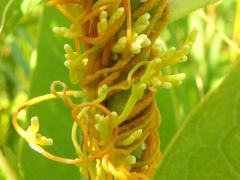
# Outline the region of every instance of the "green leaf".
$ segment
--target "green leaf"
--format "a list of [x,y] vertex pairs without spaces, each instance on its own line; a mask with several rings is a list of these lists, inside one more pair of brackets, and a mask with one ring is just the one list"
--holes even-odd
[[[53,8],[47,8],[44,10],[39,39],[37,64],[33,76],[31,86],[31,97],[39,96],[50,92],[50,85],[52,81],[59,80],[69,84],[68,75],[68,71],[64,66],[64,53],[63,46],[66,42],[60,37],[54,35],[51,28],[55,25],[63,26],[66,25],[65,18]],[[55,144],[51,147],[47,148],[51,153],[68,158],[75,158],[77,157],[71,141],[71,129],[73,121],[71,117],[71,110],[60,100],[52,100],[37,105],[29,109],[28,114],[28,119],[33,116],[38,116],[40,123],[40,133],[48,137],[53,138]],[[36,180],[47,179],[51,180],[68,179],[74,180],[76,179],[80,179],[79,169],[73,165],[67,165],[54,162],[43,157],[32,149],[25,143],[21,158],[21,168],[25,180]]]
[[161,144],[160,148],[163,153],[166,147],[169,143],[177,131],[177,125],[176,114],[174,109],[174,105],[172,97],[172,91],[162,89],[160,90],[159,90],[157,94],[156,99],[157,104],[160,111],[161,117],[161,125],[159,129]]
[[177,134],[165,152],[163,159],[155,174],[155,179],[168,180],[190,179],[199,180],[207,179],[212,180],[216,179],[225,180],[236,180],[240,179],[240,111],[240,63],[238,62],[235,67],[226,78],[219,88],[209,95],[191,115],[185,122],[181,130]]

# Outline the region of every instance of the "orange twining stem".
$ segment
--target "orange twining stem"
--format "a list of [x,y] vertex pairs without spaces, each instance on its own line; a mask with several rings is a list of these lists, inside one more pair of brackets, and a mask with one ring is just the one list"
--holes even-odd
[[83,137],[83,142],[85,149],[87,149],[88,152],[91,152],[91,148],[89,147],[87,143],[89,143],[87,142],[91,140],[90,139],[88,135],[88,129],[87,125],[82,124],[84,123],[79,123],[78,125],[82,131],[83,136],[84,138]]
[[121,3],[119,2],[123,0],[108,0],[106,1],[96,1],[91,8],[93,10],[105,4],[105,5],[110,4],[115,4],[113,5],[118,4]]
[[129,48],[131,44],[132,29],[131,28],[132,24],[131,11],[131,4],[130,0],[124,0],[124,6],[127,12],[127,41],[124,54],[123,57],[126,58],[128,57],[129,53]]
[[143,132],[140,138],[138,139],[133,143],[129,146],[128,146],[126,150],[127,150],[128,153],[130,153],[140,145],[138,144],[142,144],[155,128],[158,127],[159,124],[157,124],[156,120],[159,120],[155,118],[157,118],[156,110],[157,111],[156,107],[155,106],[154,111],[147,120],[149,122],[147,126],[145,128],[144,126]]
[[[106,76],[106,78],[101,81],[98,86],[99,87],[100,87],[105,84],[109,86],[113,84],[116,79],[121,78],[119,77],[123,74],[122,73],[121,71],[115,71],[117,72],[113,72],[110,76]],[[124,81],[126,82],[128,81]],[[123,84],[122,82],[121,84]],[[127,83],[123,83],[125,84]]]
[[78,23],[76,19],[73,15],[60,5],[58,5],[57,8],[62,14],[75,24],[77,24]]
[[93,74],[87,76],[83,82],[82,85],[85,85],[90,83],[100,76],[104,74],[107,74],[112,72],[112,73],[120,69],[124,68],[124,66],[128,64],[131,59],[130,57],[126,59],[122,59],[118,61],[118,63],[110,68],[105,68],[97,71]]
[[[66,32],[71,35],[77,35],[73,38],[75,45],[75,50],[74,54],[86,57],[88,61],[87,65],[78,69],[70,64],[74,62],[75,55],[72,59],[69,52],[69,60],[74,60],[69,64],[70,73],[75,73],[76,77],[83,78],[80,82],[86,93],[79,91],[68,91],[67,86],[63,83],[59,81],[53,82],[51,86],[51,94],[46,95],[32,99],[19,108],[13,115],[13,124],[17,131],[29,144],[32,148],[47,158],[61,163],[78,165],[82,164],[81,169],[86,179],[117,179],[121,180],[130,179],[149,179],[161,157],[159,148],[160,144],[157,128],[160,124],[160,115],[154,100],[155,95],[154,90],[156,84],[159,77],[154,73],[154,77],[149,75],[149,80],[142,80],[144,75],[151,72],[150,61],[158,56],[158,51],[154,54],[152,46],[167,22],[169,13],[167,6],[167,0],[149,0],[140,4],[136,11],[132,12],[131,0],[51,0],[46,4],[52,6],[57,6],[60,12],[70,20],[71,26]],[[46,151],[41,145],[51,145],[52,141],[48,144],[43,141],[34,138],[35,134],[21,128],[18,124],[17,116],[20,111],[40,102],[60,97],[66,105],[70,108],[72,112],[73,126],[71,135],[73,144],[79,157],[75,159],[61,157]],[[151,13],[151,20],[143,18],[143,25],[148,25],[142,33],[146,35],[147,40],[151,41],[151,45],[145,46],[144,38],[136,39],[136,45],[132,42],[138,34],[133,30],[132,21],[145,13]],[[135,97],[134,93],[138,94],[134,88],[139,87],[141,82],[144,86],[143,93],[139,94],[140,98]],[[84,98],[85,102],[79,104],[73,101],[72,96]],[[124,121],[124,122],[115,127],[119,117],[114,111],[118,112]],[[139,54],[130,53],[130,48],[140,48]],[[121,16],[117,12],[115,17],[114,13],[119,7],[121,10]],[[113,45],[119,46],[120,51],[112,49]],[[39,123],[32,118],[31,123],[32,128],[34,128],[34,122]],[[56,91],[58,85],[62,88],[61,92]],[[84,76],[79,76],[80,71],[84,70]],[[81,138],[78,137],[78,130],[81,130]],[[80,47],[81,43],[85,46],[83,50]],[[114,15],[110,17],[111,23],[107,21],[110,15]],[[100,14],[106,9],[107,13]],[[132,106],[128,107],[132,100]],[[131,93],[129,98],[127,93]],[[101,20],[99,16],[103,16]]]
[[[161,19],[160,25],[158,27],[154,32],[154,33],[151,34],[150,37],[151,42],[153,42],[157,41],[156,40],[159,36],[159,35],[167,24],[168,22],[170,11],[170,10],[169,6],[166,6],[164,11],[163,13],[163,17]],[[150,46],[152,47],[154,43],[152,43]]]
[[[13,123],[13,125],[17,132],[22,136],[24,136],[25,131],[20,127],[17,120],[17,116],[21,110],[26,109],[31,106],[44,101],[54,99],[60,97],[62,97],[64,93],[62,92],[57,92],[55,93],[59,95],[57,96],[53,94],[48,94],[34,98],[28,101],[22,105],[14,112],[12,121]],[[78,91],[67,91],[65,92],[67,96],[74,96],[74,94],[80,92]]]
[[[94,107],[105,113],[105,114],[111,118],[110,125],[112,127],[111,123],[112,124],[115,118],[112,113],[111,111],[110,111],[104,106],[100,104],[98,104],[94,102],[88,102],[80,104],[73,108],[72,112],[72,116],[75,122],[79,125],[82,130],[84,130],[84,128],[81,122],[81,121],[78,116],[80,110],[84,109],[82,108]],[[94,157],[94,158],[102,156],[108,152],[113,146],[116,140],[118,132],[118,128],[114,128],[113,131],[111,141],[106,148],[101,151],[98,155],[92,157]],[[84,133],[84,137],[85,139],[88,135],[88,133]]]
[[[51,93],[57,97],[62,98],[64,100],[65,104],[66,104],[71,108],[73,108],[75,105],[67,94],[66,94],[68,90],[67,85],[60,81],[55,81],[53,82],[52,82],[50,87]],[[60,86],[62,89],[62,91],[63,95],[61,96],[59,96],[58,92],[56,90],[56,86]]]
[[135,19],[139,17],[145,13],[148,12],[153,8],[155,7],[153,6],[158,6],[160,0],[148,0],[147,2],[142,4],[136,11],[134,11],[132,15],[133,19]]
[[[87,150],[90,155],[88,158],[93,159],[97,159],[101,158],[105,155],[109,153],[114,149],[114,145],[116,141],[117,133],[117,132],[118,131],[114,130],[111,141],[108,144],[105,148],[101,149],[99,148],[101,147],[98,147],[98,151],[97,153],[91,149],[93,147],[89,147],[87,143],[85,144],[84,142],[84,146],[86,150]],[[90,141],[92,144],[93,140],[95,142],[98,141],[94,139],[94,140],[89,138],[88,136],[89,143]],[[83,136],[83,138],[86,138],[86,136]]]
[[[99,87],[104,84],[109,85],[109,86],[113,84],[119,77],[120,79],[121,74],[123,73],[123,69],[119,69],[121,70],[117,70],[114,72],[111,73],[113,74],[107,75],[104,76],[105,79],[104,79],[99,83],[98,87]],[[138,80],[144,72],[144,68],[143,70],[139,71],[135,74],[134,74],[132,78],[135,80]],[[119,84],[117,85],[123,86],[127,85],[127,80],[122,80],[116,84]],[[110,93],[109,96],[111,96],[115,94],[116,92],[114,93]]]
[[98,17],[95,17],[90,21],[89,32],[87,35],[87,36],[92,37],[96,37],[98,35],[97,28],[97,24],[99,20]]
[[92,124],[88,124],[88,133],[90,145],[91,148],[89,148],[90,151],[89,152],[90,154],[95,155],[99,155],[100,152],[102,152],[101,148],[101,144],[100,146],[98,139],[95,138],[95,129],[91,127],[95,126]]
[[65,164],[85,164],[89,162],[94,160],[94,158],[93,157],[89,157],[83,160],[81,159],[71,159],[65,158],[58,156],[52,154],[46,151],[42,148],[41,149],[42,151],[40,153],[47,158],[53,161],[54,161]]
[[137,115],[149,106],[150,106],[155,97],[155,94],[151,92],[149,92],[149,93],[145,95],[145,98],[137,103],[133,109],[131,113],[128,117],[128,119],[134,118]]
[[[30,107],[31,106],[44,101],[56,98],[58,97],[53,94],[45,94],[47,95],[40,96],[32,99],[25,103],[21,106],[13,113],[12,120],[13,125],[17,132],[24,138],[26,138],[26,133],[24,129],[18,124],[18,115],[21,111]],[[52,160],[55,161],[66,164],[77,164],[86,163],[90,161],[94,160],[94,157],[89,157],[83,160],[84,159],[74,159],[64,158],[53,154],[48,152],[45,150],[40,146],[36,144],[31,144],[29,141],[30,146],[35,150],[47,158]],[[69,96],[73,96],[75,91],[68,91],[65,93]],[[64,94],[61,92],[57,92],[58,95],[61,96]]]
[[158,151],[160,143],[158,135],[158,133],[159,132],[155,131],[154,132],[150,134],[146,140],[146,144],[148,145],[149,149],[149,151],[144,152],[144,155],[143,154],[142,159],[144,159],[144,156],[148,159],[146,160],[142,160],[140,159],[141,160],[132,166],[135,167],[142,167],[153,162],[158,154]]
[[81,109],[82,111],[82,108],[87,107],[94,107],[98,109],[103,112],[112,119],[112,121],[115,119],[114,116],[113,116],[111,111],[110,111],[104,106],[100,104],[93,102],[85,102],[87,103],[82,103],[74,107],[72,113],[73,117],[75,117],[75,119],[73,119],[77,122],[75,123],[79,123],[80,121],[79,117],[78,119],[78,114]]
[[125,70],[129,70],[132,67],[138,62],[142,59],[147,52],[154,44],[154,43],[159,36],[162,31],[167,24],[168,22],[170,12],[170,8],[167,6],[166,6],[163,13],[163,18],[162,16],[161,21],[159,25],[154,31],[154,32],[151,33],[150,38],[151,42],[152,42],[150,46],[151,47],[143,48],[143,49],[138,55],[133,58],[132,59],[129,64],[127,64],[126,68],[125,66]]
[[111,54],[112,40],[113,38],[107,42],[103,50],[102,56],[102,60],[101,63],[103,67],[108,67],[111,63],[111,62],[110,58]]
[[75,48],[77,53],[80,54],[81,54],[80,42],[79,38],[74,38]]
[[151,19],[150,24],[145,33],[146,35],[150,35],[152,32],[157,23],[160,19],[161,18],[163,13],[166,8],[167,4],[166,3],[167,0],[162,0],[162,2],[158,5],[160,6],[156,9],[155,13]]
[[127,124],[125,124],[119,127],[119,134],[123,133],[129,130],[134,128],[138,125],[140,125],[140,124],[144,126],[148,124],[149,122],[145,120],[150,117],[151,117],[152,114],[154,109],[154,105],[152,104],[148,109],[141,114],[141,116],[138,116],[140,117],[134,119]]
[[[38,145],[29,143],[32,148],[47,158],[51,160],[66,164],[80,164],[89,162],[101,157],[109,151],[113,146],[116,140],[116,139],[118,132],[117,128],[113,129],[113,133],[111,142],[108,145],[108,146],[99,153],[93,156],[90,156],[85,159],[77,159],[79,158],[74,159],[64,158],[53,154],[48,152]],[[57,94],[48,94],[34,98],[25,103],[21,106],[13,113],[12,120],[13,125],[17,132],[24,138],[25,138],[25,130],[21,128],[19,124],[18,123],[18,115],[21,111],[30,107],[31,106],[44,101],[53,99],[61,97],[63,94],[63,92],[54,92]],[[114,119],[113,115],[112,114],[108,109],[101,105],[93,102],[89,102],[87,103],[83,103],[73,108],[73,118],[74,116],[76,122],[80,122],[77,118],[78,111],[82,108],[87,107],[95,107],[102,111],[111,118]],[[75,92],[76,91],[66,91],[66,95],[69,96],[74,96]]]
[[82,18],[80,24],[83,25],[91,19],[99,15],[101,11],[105,10],[110,6],[108,5],[104,5],[92,11],[86,15]]
[[87,3],[86,8],[87,12],[90,11],[92,6],[94,2],[94,0],[88,0]]
[[49,6],[66,5],[67,4],[75,4],[82,5],[83,1],[81,0],[50,0],[52,1],[48,1],[46,5]]
[[148,178],[145,174],[141,173],[133,172],[130,173],[130,172],[126,170],[127,169],[122,166],[118,168],[120,169],[120,170],[125,173],[128,177],[128,179],[132,180],[130,179],[137,180],[149,180],[149,176]]
[[102,45],[104,44],[116,34],[121,27],[125,19],[125,15],[124,15],[120,17],[112,26],[108,28],[104,34],[94,38],[85,36],[79,37],[81,41],[91,44],[98,45]]

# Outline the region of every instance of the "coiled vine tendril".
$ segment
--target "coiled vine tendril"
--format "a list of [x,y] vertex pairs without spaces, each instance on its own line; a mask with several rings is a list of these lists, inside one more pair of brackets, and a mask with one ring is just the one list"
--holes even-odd
[[[167,0],[149,0],[136,3],[132,0],[50,0],[46,5],[55,7],[72,22],[70,27],[55,27],[53,31],[64,38],[71,39],[76,43],[74,48],[67,44],[64,47],[66,60],[64,64],[69,70],[69,76],[72,83],[80,85],[86,91],[74,90],[69,90],[64,82],[54,81],[51,85],[51,93],[46,95],[34,98],[19,107],[13,115],[13,124],[16,130],[29,144],[33,149],[47,158],[62,163],[79,165],[82,176],[88,179],[150,179],[157,165],[161,159],[160,144],[160,138],[158,134],[158,129],[161,121],[161,117],[155,101],[155,92],[160,88],[168,89],[175,85],[179,85],[185,77],[184,73],[169,75],[165,75],[162,70],[166,67],[185,62],[189,51],[196,36],[196,30],[192,31],[185,43],[180,49],[172,48],[166,49],[159,39],[159,35],[167,24],[169,15],[169,9]],[[39,129],[39,122],[37,117],[31,118],[31,124],[27,130],[20,127],[17,120],[18,112],[42,101],[50,100],[55,98],[61,98],[66,105],[72,109],[73,124],[71,133],[72,141],[78,157],[75,159],[71,159],[57,156],[46,151],[43,146],[53,145],[53,140],[38,133]],[[84,103],[75,104],[71,98],[81,98],[85,99]],[[82,136],[80,141],[77,136],[77,132],[80,128]],[[60,86],[62,91],[56,91],[56,86]],[[85,48],[80,48],[81,43]]]

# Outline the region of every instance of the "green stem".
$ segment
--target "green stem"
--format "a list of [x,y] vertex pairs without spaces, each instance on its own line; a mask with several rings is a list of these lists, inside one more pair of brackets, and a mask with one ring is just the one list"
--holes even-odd
[[170,17],[170,22],[173,22],[183,17],[193,11],[197,9],[202,8],[208,5],[216,2],[220,0],[169,0],[171,14]]

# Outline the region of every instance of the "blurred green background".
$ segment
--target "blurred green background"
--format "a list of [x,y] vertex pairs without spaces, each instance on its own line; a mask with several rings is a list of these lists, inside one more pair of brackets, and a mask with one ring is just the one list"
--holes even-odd
[[[14,131],[11,125],[11,115],[14,109],[26,101],[31,97],[41,95],[49,92],[49,86],[52,80],[62,80],[70,85],[68,78],[68,71],[64,67],[63,63],[64,59],[63,44],[67,42],[51,33],[51,28],[55,25],[61,26],[66,23],[60,15],[52,8],[45,8],[41,0],[24,0],[14,2],[7,14],[6,21],[3,31],[0,35],[0,180],[5,179],[20,179],[24,173],[25,179],[37,179],[29,170],[27,163],[29,162],[34,163],[35,153],[30,150]],[[199,33],[196,41],[189,56],[188,62],[166,70],[169,72],[182,72],[186,73],[186,79],[181,86],[170,90],[160,90],[157,94],[157,102],[159,106],[162,117],[162,124],[159,130],[161,138],[161,150],[164,150],[174,135],[181,126],[184,120],[203,98],[207,94],[216,88],[222,80],[231,65],[236,59],[239,53],[239,32],[240,23],[238,18],[240,15],[240,8],[237,12],[237,6],[240,2],[235,0],[226,0],[226,1],[212,5],[192,13],[185,17],[169,25],[161,35],[162,39],[168,47],[174,46],[178,47],[181,46],[188,35],[193,28],[197,28]],[[66,136],[63,129],[59,128],[51,131],[56,131],[60,134],[57,138],[58,145],[63,149],[71,144],[65,139],[70,139],[70,135]],[[0,17],[2,17],[3,11],[9,0],[1,0],[0,7]],[[61,173],[54,178],[66,177],[77,169],[69,168],[68,173]],[[21,114],[19,118],[22,124],[27,124],[27,112]],[[53,150],[64,155],[69,154],[70,157],[73,153],[73,149],[66,149],[66,151]],[[65,166],[58,165],[54,164],[60,172],[64,171]],[[43,123],[43,130],[47,131],[49,123]],[[29,112],[29,114],[37,114],[38,110],[36,109]],[[46,114],[42,113],[42,118],[46,118]],[[48,115],[52,118],[57,118],[57,116]],[[66,128],[70,128],[70,124],[66,124]],[[43,113],[44,107],[39,107]],[[44,168],[44,163],[38,166]],[[62,74],[58,77],[53,74]],[[25,174],[25,169],[30,172]],[[77,86],[71,86],[77,90]],[[24,166],[20,166],[20,160]],[[77,173],[73,177],[78,178]],[[44,109],[51,107],[51,104]],[[46,77],[46,73],[51,75]],[[54,179],[52,175],[48,177]],[[65,114],[69,114],[68,110]]]

